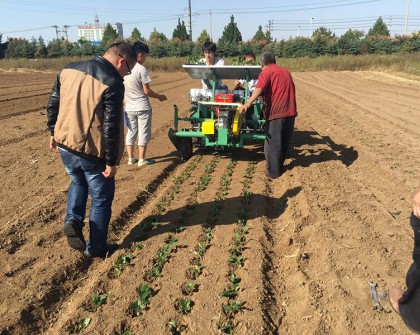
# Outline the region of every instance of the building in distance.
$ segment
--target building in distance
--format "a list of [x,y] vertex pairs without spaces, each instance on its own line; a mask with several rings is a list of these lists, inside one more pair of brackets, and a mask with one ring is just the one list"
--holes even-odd
[[[101,43],[106,26],[107,25],[100,25],[98,16],[96,15],[94,20],[95,24],[90,24],[82,25],[78,26],[78,35],[79,39],[84,39],[91,42],[91,44],[99,45]],[[115,29],[117,33],[118,37],[123,38],[123,27],[121,23],[116,23],[111,25]]]

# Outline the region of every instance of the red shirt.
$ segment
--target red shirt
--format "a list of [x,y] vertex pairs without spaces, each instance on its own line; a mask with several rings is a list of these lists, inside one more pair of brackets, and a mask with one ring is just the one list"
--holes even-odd
[[267,121],[273,120],[274,119],[288,117],[297,115],[296,99],[295,92],[295,86],[291,75],[287,69],[275,64],[270,64],[260,73],[256,87],[262,89],[265,106],[265,117]]

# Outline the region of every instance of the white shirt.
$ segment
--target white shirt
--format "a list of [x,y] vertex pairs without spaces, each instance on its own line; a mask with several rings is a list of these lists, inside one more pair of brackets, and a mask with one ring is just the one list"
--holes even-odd
[[125,111],[140,111],[151,110],[151,106],[149,98],[143,89],[143,85],[151,82],[152,80],[147,69],[142,65],[137,62],[131,73],[124,77],[125,93]]
[[[202,82],[202,88],[205,89],[212,89],[212,81],[208,79],[201,80]],[[215,58],[214,66],[223,66],[225,65],[223,59]],[[216,89],[220,86],[222,85],[222,80],[218,80],[216,84]],[[206,60],[207,59],[203,58],[201,60],[200,58],[199,64],[204,63],[202,64],[208,65],[206,64]]]

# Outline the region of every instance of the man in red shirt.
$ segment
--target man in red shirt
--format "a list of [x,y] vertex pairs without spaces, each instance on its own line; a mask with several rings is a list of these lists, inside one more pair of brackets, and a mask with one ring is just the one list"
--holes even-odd
[[283,172],[283,166],[293,132],[295,119],[297,112],[295,92],[295,86],[291,75],[288,70],[276,64],[275,56],[270,52],[266,52],[261,55],[260,60],[262,71],[259,76],[257,85],[252,95],[245,105],[239,107],[240,112],[244,113],[259,96],[263,96],[265,107],[264,114],[266,121],[265,128],[266,138],[264,144],[264,149],[267,166],[267,173],[270,178],[277,178],[281,176]]

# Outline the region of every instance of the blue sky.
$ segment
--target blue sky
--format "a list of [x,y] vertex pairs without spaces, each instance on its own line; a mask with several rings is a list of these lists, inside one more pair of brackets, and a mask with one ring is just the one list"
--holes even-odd
[[[192,20],[192,34],[195,41],[204,28],[216,42],[233,15],[244,40],[250,40],[261,25],[265,31],[271,20],[272,36],[278,39],[284,39],[297,36],[309,36],[312,31],[321,26],[331,29],[338,37],[350,28],[367,31],[381,15],[393,35],[405,33],[407,6],[409,4],[407,32],[420,31],[420,0],[293,0],[295,1],[273,0],[256,1],[220,0],[205,1],[201,0],[191,0]],[[153,28],[171,38],[179,17],[184,20],[188,30],[189,23],[188,10],[188,0],[109,1],[85,0],[60,1],[54,0],[0,0],[0,34],[3,34],[3,41],[10,37],[36,38],[41,35],[47,42],[56,37],[56,31],[52,26],[57,25],[61,31],[64,25],[70,26],[67,31],[70,41],[77,41],[77,26],[92,23],[97,15],[101,24],[120,22],[123,24],[124,36],[128,37],[136,26],[144,37],[148,38]],[[64,36],[64,32],[60,32],[59,37]]]

